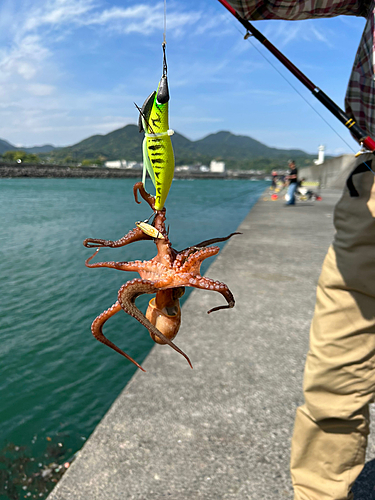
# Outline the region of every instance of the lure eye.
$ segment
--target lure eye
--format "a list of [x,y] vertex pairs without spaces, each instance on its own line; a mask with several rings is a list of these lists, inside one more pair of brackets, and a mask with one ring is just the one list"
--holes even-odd
[[158,90],[157,95],[157,103],[160,104],[166,104],[169,100],[170,96],[169,95],[167,76],[162,76],[161,80],[160,81]]

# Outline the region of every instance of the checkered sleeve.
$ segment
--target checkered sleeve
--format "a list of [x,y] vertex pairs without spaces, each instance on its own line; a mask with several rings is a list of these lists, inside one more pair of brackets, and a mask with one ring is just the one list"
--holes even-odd
[[242,17],[249,20],[277,19],[284,20],[299,20],[350,15],[366,17],[367,21],[355,59],[350,77],[345,99],[345,106],[347,114],[355,119],[358,125],[375,140],[375,24],[375,0],[369,0],[262,0],[227,0]]
[[375,89],[374,58],[375,47],[374,26],[375,6],[374,6],[368,17],[367,21],[355,59],[346,94],[345,102],[345,106],[347,114],[355,119],[358,125],[374,139],[375,137]]
[[243,18],[250,20],[272,19],[299,20],[326,17],[332,17],[340,15],[354,15],[358,16],[365,15],[366,7],[365,2],[360,0],[301,0],[299,1],[291,0],[227,0]]

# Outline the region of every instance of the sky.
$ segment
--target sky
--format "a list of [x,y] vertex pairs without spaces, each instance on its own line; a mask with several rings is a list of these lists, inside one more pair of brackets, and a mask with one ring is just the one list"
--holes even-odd
[[[162,73],[162,48],[164,25],[164,3],[155,1],[97,0],[0,0],[0,138],[18,146],[31,146],[47,144],[58,146],[72,145],[94,134],[105,134],[139,120],[134,102],[141,106],[146,98],[157,86]],[[245,30],[217,0],[167,0],[166,36],[170,101],[170,127],[193,141],[222,130],[251,137],[271,147],[300,149],[313,154],[322,143],[328,154],[337,155],[357,151],[359,147],[342,124],[335,118],[255,39],[244,40]],[[253,24],[321,89],[343,109],[345,92],[355,55],[366,20],[351,16],[341,16],[336,18],[300,21],[258,21]]]

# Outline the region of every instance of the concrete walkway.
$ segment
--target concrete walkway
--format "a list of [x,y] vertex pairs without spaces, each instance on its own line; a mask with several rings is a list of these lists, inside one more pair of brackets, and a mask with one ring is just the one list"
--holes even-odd
[[[176,343],[189,355],[194,367],[192,371],[183,358],[167,346],[156,346],[143,364],[148,373],[138,372],[122,392],[89,439],[75,461],[50,496],[48,500],[156,500],[168,498],[174,500],[206,500],[247,499],[261,500],[292,499],[292,491],[289,475],[289,451],[296,407],[302,403],[302,379],[305,355],[307,351],[309,327],[314,307],[316,286],[324,256],[333,236],[332,218],[334,205],[341,193],[337,191],[323,191],[323,200],[315,203],[301,203],[294,207],[284,207],[282,201],[260,200],[238,228],[243,234],[228,242],[206,274],[212,278],[227,283],[236,298],[236,308],[207,315],[206,310],[224,302],[218,293],[195,290],[183,306],[183,323]],[[371,500],[371,486],[365,479],[371,475],[371,461],[357,489],[356,500]],[[372,439],[369,448],[369,459],[375,458],[375,447]]]

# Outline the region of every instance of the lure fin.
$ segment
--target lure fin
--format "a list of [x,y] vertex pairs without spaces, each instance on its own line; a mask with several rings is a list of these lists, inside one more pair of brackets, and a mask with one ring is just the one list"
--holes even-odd
[[[146,170],[147,171],[149,175],[154,186],[155,187],[156,187],[155,182],[155,177],[154,173],[148,153],[147,145],[147,141],[146,136],[143,141],[142,147],[143,151],[143,177],[144,179],[145,177]],[[145,180],[143,179],[143,184],[145,184]]]
[[144,125],[144,121],[148,122],[155,96],[156,92],[157,91],[153,91],[147,98],[144,102],[141,109],[137,108],[140,112],[138,121],[138,125],[139,131],[140,133],[147,130],[147,129]]

